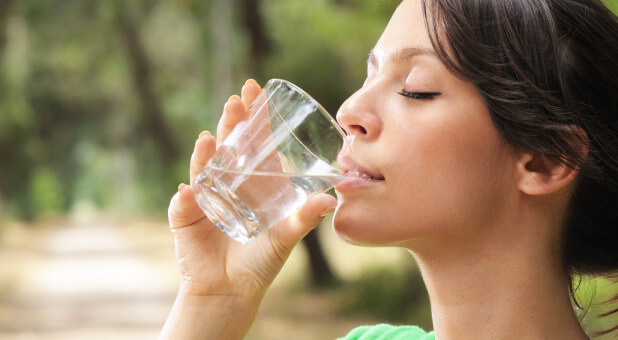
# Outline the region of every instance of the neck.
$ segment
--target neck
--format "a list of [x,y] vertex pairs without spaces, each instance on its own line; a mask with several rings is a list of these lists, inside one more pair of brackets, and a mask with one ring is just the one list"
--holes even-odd
[[535,242],[528,242],[519,232],[499,236],[475,235],[475,239],[465,243],[460,237],[452,242],[442,239],[439,243],[411,248],[421,270],[430,297],[435,334],[438,339],[455,339],[506,338],[579,339],[586,338],[573,311],[568,293],[567,276],[561,268],[558,245],[542,241],[543,237],[536,233],[529,235]]

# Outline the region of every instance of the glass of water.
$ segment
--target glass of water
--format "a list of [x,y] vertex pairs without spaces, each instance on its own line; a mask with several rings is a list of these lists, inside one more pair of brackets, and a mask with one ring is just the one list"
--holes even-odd
[[209,162],[201,171],[192,184],[199,205],[209,219],[233,239],[245,244],[300,208],[310,197],[328,190],[345,178],[346,174],[337,169],[337,157],[349,153],[349,142],[342,129],[321,105],[301,89],[288,81],[273,78],[264,87],[249,109],[249,119],[238,124],[224,141]]

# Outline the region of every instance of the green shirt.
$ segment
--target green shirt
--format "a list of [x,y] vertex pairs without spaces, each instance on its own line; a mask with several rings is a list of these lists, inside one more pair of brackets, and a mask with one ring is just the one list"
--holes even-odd
[[433,332],[428,333],[416,326],[396,326],[385,324],[380,324],[373,326],[362,326],[354,329],[344,337],[337,340],[436,340]]

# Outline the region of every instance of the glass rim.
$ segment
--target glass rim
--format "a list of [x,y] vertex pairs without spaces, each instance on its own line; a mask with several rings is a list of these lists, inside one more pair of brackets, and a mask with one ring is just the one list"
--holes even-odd
[[348,136],[344,129],[342,128],[336,120],[319,102],[304,90],[297,85],[287,80],[279,78],[273,78],[268,80],[264,88],[264,90],[267,86],[277,84],[283,84],[287,86],[292,90],[300,94],[308,99],[318,107],[318,111],[334,126],[337,131],[344,139]]

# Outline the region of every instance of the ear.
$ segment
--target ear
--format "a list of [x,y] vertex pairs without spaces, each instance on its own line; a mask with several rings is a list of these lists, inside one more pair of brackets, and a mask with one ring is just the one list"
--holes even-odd
[[517,170],[519,175],[517,185],[519,190],[525,194],[537,196],[550,194],[558,191],[568,186],[575,178],[578,172],[577,169],[570,168],[565,163],[541,153],[522,153],[518,155],[520,163]]

